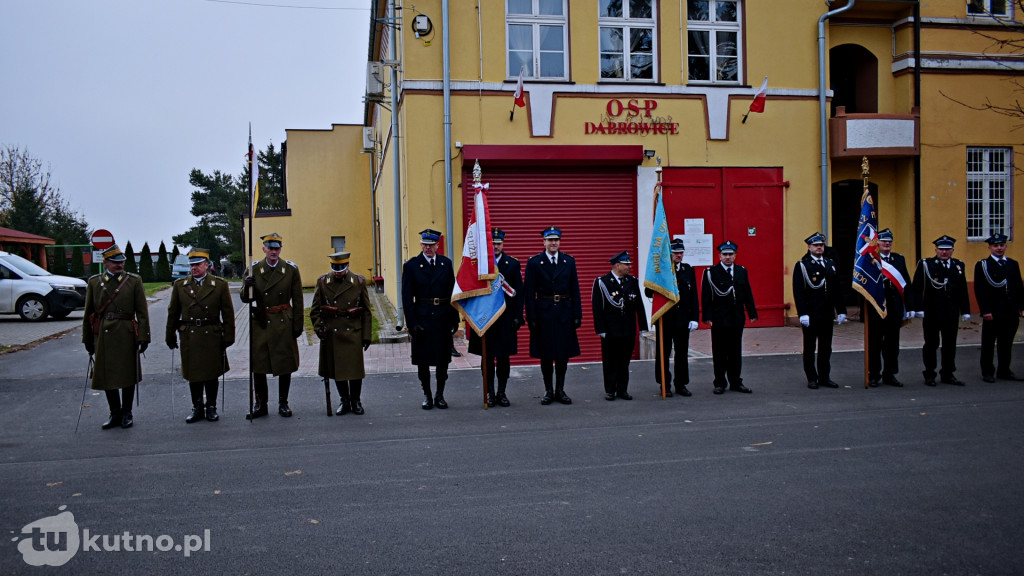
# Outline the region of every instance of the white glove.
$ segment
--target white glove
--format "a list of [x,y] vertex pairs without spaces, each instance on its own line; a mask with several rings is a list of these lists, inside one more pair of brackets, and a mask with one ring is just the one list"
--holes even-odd
[[809,327],[810,321],[809,315],[800,315],[799,320],[800,324],[805,327]]
[[698,323],[694,321],[690,321],[688,325],[689,332],[693,332],[697,330],[698,328]]
[[598,336],[603,339],[606,335],[606,333],[599,333]]
[[971,316],[970,314],[964,314],[963,316],[962,314],[961,320],[964,322],[966,322],[970,320]]
[[837,321],[838,325],[841,325],[847,321],[847,317],[846,314],[838,314],[837,317]]
[[915,312],[913,311],[907,311],[904,315],[904,320],[909,320],[915,317]]
[[924,311],[916,311],[915,314],[916,318],[922,318],[922,320],[925,316],[925,315]]

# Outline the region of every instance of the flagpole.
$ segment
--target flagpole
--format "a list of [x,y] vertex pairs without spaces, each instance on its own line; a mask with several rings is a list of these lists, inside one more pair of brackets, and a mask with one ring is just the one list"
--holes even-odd
[[481,344],[481,366],[483,378],[483,386],[484,408],[486,410],[488,409],[487,394],[488,396],[487,368],[489,365],[489,359],[487,355],[486,335],[480,336]]
[[[870,383],[869,364],[870,350],[869,330],[870,316],[868,308],[870,304],[865,298],[863,303],[864,337],[864,387],[868,390]],[[869,194],[869,188],[868,184],[869,174],[869,165],[867,157],[865,155],[862,160],[863,194]]]
[[[255,318],[253,307],[255,291],[253,287],[248,287],[248,296],[250,300],[247,306],[248,310],[249,368],[248,372],[249,384],[249,422],[253,423],[254,391],[254,377],[252,367],[252,363],[254,351],[253,336],[253,322]],[[248,232],[248,248],[249,276],[254,274],[252,267],[252,258],[253,252],[252,243],[254,220],[254,201],[253,196],[254,184],[252,180],[252,173],[253,151],[251,135],[251,121],[249,127],[249,147],[248,151],[249,169],[249,188],[248,217],[249,221]]]
[[666,361],[664,347],[663,316],[657,320],[657,328],[656,341],[658,346],[660,359],[659,368],[661,376],[661,385],[662,399],[666,398],[666,370],[665,372]]

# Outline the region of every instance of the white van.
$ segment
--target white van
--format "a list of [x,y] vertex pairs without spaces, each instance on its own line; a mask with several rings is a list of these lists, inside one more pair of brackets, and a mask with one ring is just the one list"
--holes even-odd
[[87,283],[81,279],[55,275],[20,256],[0,251],[0,314],[18,313],[24,321],[41,321],[49,315],[56,319],[64,318],[74,310],[84,308]]
[[187,254],[179,254],[173,261],[171,270],[172,274],[172,280],[186,277],[190,272],[190,267]]

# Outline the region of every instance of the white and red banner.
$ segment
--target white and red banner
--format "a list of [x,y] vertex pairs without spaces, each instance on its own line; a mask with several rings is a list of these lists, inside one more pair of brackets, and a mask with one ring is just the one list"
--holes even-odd
[[765,108],[768,80],[766,76],[762,85],[755,95],[749,109],[750,112],[763,113]]
[[496,268],[490,222],[486,196],[487,185],[474,184],[475,189],[473,210],[467,227],[462,260],[456,276],[456,281],[451,300],[452,305],[458,309],[467,323],[481,337],[505,309],[505,301],[502,289],[504,282]]

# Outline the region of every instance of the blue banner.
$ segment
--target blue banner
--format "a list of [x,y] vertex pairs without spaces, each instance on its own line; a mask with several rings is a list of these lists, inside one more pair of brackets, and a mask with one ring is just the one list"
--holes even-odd
[[877,213],[866,187],[862,199],[862,207],[858,227],[858,233],[852,283],[853,289],[860,293],[875,309],[881,318],[886,318],[886,303],[882,262],[878,255],[877,238]]
[[483,336],[486,331],[505,310],[505,301],[503,289],[504,277],[499,273],[496,279],[490,283],[490,294],[475,296],[453,302],[452,305],[461,310],[465,320],[478,335]]
[[651,323],[655,322],[679,300],[679,293],[671,253],[671,240],[663,201],[661,183],[655,187],[655,206],[651,244],[644,276],[644,287],[652,290],[655,294],[652,304],[652,314]]

